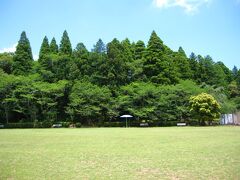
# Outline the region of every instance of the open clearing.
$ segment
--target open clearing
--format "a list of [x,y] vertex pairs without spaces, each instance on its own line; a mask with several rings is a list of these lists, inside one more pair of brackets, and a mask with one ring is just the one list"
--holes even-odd
[[69,129],[0,129],[0,179],[240,179],[240,127],[169,127],[165,128],[91,128]]

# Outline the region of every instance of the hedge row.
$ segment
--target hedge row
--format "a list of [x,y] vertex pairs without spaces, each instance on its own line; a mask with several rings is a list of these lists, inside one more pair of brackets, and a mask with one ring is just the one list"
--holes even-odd
[[[52,123],[48,121],[45,121],[41,122],[32,122],[16,123],[12,123],[4,124],[4,128],[12,129],[15,128],[51,128],[54,123]],[[71,123],[69,122],[61,122],[63,123],[59,123],[63,126],[61,127],[66,127],[66,128],[70,126]],[[81,127],[81,124],[77,123],[76,126],[77,127]]]
[[[69,122],[53,123],[48,121],[45,121],[41,122],[30,122],[12,123],[4,124],[4,128],[51,128],[53,124],[61,124],[63,128],[74,127],[80,128],[83,125],[81,123],[77,123],[73,124]],[[148,127],[152,127],[167,126],[176,126],[178,122],[176,121],[172,121],[160,122],[156,122],[152,121],[154,122],[148,122]],[[103,122],[105,123],[98,124],[97,127],[126,127],[126,123],[124,122]],[[131,122],[127,124],[130,127],[139,127],[141,123],[137,122]],[[197,122],[189,124],[194,126],[197,125]],[[88,126],[83,126],[85,127],[90,127]]]

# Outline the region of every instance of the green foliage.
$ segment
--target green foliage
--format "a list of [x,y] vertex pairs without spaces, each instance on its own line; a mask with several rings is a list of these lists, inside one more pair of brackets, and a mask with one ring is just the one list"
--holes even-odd
[[49,47],[50,53],[55,54],[59,53],[58,52],[58,46],[54,37],[53,37],[50,43]]
[[205,82],[206,84],[220,86],[226,86],[227,84],[227,76],[224,71],[223,66],[217,63],[214,63],[214,62],[210,56],[205,56],[207,57],[203,58],[200,56],[198,56],[199,66],[199,71],[198,73],[200,82]]
[[83,125],[79,122],[75,124],[76,128],[79,128]]
[[34,123],[32,122],[27,122],[29,123],[23,122],[25,123],[9,123],[4,125],[4,128],[10,129],[21,128],[34,128]]
[[103,59],[103,61],[100,65],[98,75],[94,78],[97,78],[96,82],[97,81],[102,85],[108,86],[114,88],[125,84],[130,81],[131,76],[127,76],[129,75],[130,68],[128,63],[127,62],[129,61],[128,57],[126,53],[122,53],[125,51],[125,47],[116,39],[114,39],[114,40],[107,44],[107,57],[105,61]]
[[62,37],[59,50],[59,53],[63,55],[71,55],[72,53],[72,49],[70,39],[69,39],[67,31],[65,30]]
[[16,75],[25,75],[29,73],[31,71],[33,58],[30,43],[26,35],[25,31],[24,30],[21,34],[20,40],[18,41],[18,45],[17,45],[15,54],[13,58],[13,73]]
[[232,81],[228,86],[228,90],[231,98],[232,98],[236,97],[240,95],[240,93],[237,82],[236,81]]
[[202,93],[196,96],[192,96],[190,99],[191,112],[192,112],[194,116],[200,120],[202,125],[205,124],[205,120],[206,121],[210,123],[219,119],[220,115],[220,110],[221,108],[219,104],[215,99],[214,97],[209,94],[205,93]]
[[129,113],[135,116],[139,120],[151,120],[155,122],[155,125],[167,125],[169,121],[177,122],[178,121],[190,121],[189,104],[189,99],[191,95],[196,94],[203,92],[204,91],[191,81],[181,81],[180,84],[168,86],[152,84],[152,83],[135,82],[121,88],[120,93],[118,95],[117,102],[118,106],[117,108],[119,112]]
[[217,100],[221,107],[221,113],[230,113],[240,109],[240,72],[236,66],[231,72],[222,62],[215,63],[210,56],[203,57],[192,53],[189,59],[181,46],[176,53],[164,44],[153,30],[146,48],[143,41],[132,42],[127,38],[120,42],[115,38],[105,46],[100,38],[90,53],[83,43],[78,43],[73,52],[67,32],[64,31],[60,44],[59,51],[55,38],[51,40],[50,45],[45,35],[40,49],[38,61],[33,61],[30,44],[25,32],[21,34],[16,53],[0,53],[0,119],[1,123],[33,122],[35,127],[49,127],[52,122],[59,122],[80,123],[84,126],[120,126],[118,115],[127,113],[135,115],[131,125],[138,126],[141,121],[146,121],[152,126],[165,126],[174,125],[178,122],[185,122],[195,125],[196,121],[190,112],[189,98],[203,92],[211,94]]
[[94,44],[94,47],[92,51],[92,52],[99,53],[105,53],[106,51],[106,47],[102,40],[100,39],[99,39],[96,44],[95,46]]
[[236,81],[239,89],[240,89],[240,69],[239,69],[236,77]]
[[238,73],[238,69],[235,65],[232,70],[233,79],[236,80]]
[[177,72],[176,66],[174,66],[173,60],[174,59],[170,58],[169,54],[165,54],[165,46],[164,46],[162,41],[157,35],[154,30],[153,31],[150,38],[145,55],[145,58],[143,66],[143,72],[150,81],[154,83],[163,84],[176,84],[179,80],[179,76]]
[[48,39],[46,35],[43,40],[42,44],[40,48],[39,57],[39,62],[41,62],[43,58],[49,54],[50,53],[50,49]]
[[200,70],[199,72],[200,65],[199,65],[197,56],[193,53],[192,52],[189,58],[189,62],[190,68],[193,74],[192,75],[192,79],[196,82],[200,82]]
[[108,88],[104,87],[99,87],[88,82],[75,82],[75,83],[72,88],[69,98],[70,101],[66,112],[68,113],[72,121],[76,121],[80,120],[82,124],[83,123],[89,125],[93,125],[93,123],[96,123],[96,120],[101,121],[102,118],[106,118],[108,117],[110,112],[108,104],[109,104],[111,94]]
[[174,60],[175,65],[177,68],[178,73],[180,78],[185,80],[187,79],[191,79],[193,75],[193,73],[192,73],[188,59],[183,49],[182,48],[181,46],[178,51],[175,55]]
[[104,122],[102,126],[105,127],[126,127],[126,126],[125,122]]
[[0,56],[0,69],[1,69],[6,73],[10,74],[12,73],[13,59],[13,54],[11,53],[1,53]]
[[134,59],[137,60],[142,59],[144,57],[145,49],[146,51],[145,46],[145,45],[143,41],[139,40],[139,42],[138,40],[135,46],[134,55]]
[[229,84],[233,79],[233,76],[231,71],[228,67],[227,68],[223,62],[220,61],[216,63],[218,66],[219,64],[219,66],[223,71],[225,75],[226,80]]

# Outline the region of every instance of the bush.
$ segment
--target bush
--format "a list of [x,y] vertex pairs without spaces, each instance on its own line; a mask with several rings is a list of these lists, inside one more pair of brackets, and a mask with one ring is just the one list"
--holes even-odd
[[42,123],[42,128],[51,128],[52,124],[49,120],[44,120]]
[[104,122],[103,125],[103,127],[125,127],[126,126],[125,122]]
[[62,123],[62,127],[67,128],[69,127],[71,123],[69,122],[62,122],[61,125]]
[[41,122],[35,121],[34,124],[34,128],[42,128],[42,123]]
[[4,125],[4,128],[33,128],[34,127],[34,123],[32,122],[27,122],[23,123],[9,123]]
[[80,122],[75,124],[76,128],[80,128],[82,125]]

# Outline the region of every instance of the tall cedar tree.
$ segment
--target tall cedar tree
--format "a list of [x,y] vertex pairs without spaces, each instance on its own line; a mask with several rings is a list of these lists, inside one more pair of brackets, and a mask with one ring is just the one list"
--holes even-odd
[[95,44],[92,50],[92,52],[99,53],[105,53],[106,51],[106,47],[104,43],[101,39],[99,39],[96,44],[96,46]]
[[50,50],[49,44],[47,36],[45,36],[42,43],[39,54],[39,61],[41,61],[44,57],[45,56],[49,54]]
[[240,90],[240,69],[239,69],[237,74],[236,79],[239,90]]
[[15,54],[13,60],[13,73],[16,75],[24,75],[30,72],[31,71],[33,59],[32,52],[31,48],[30,43],[26,35],[25,31],[24,30],[21,34],[20,40],[18,41],[18,45],[17,45]]
[[134,57],[135,60],[140,59],[142,59],[145,51],[145,45],[143,41],[139,40],[139,42],[138,40],[135,46]]
[[58,46],[54,37],[53,37],[51,41],[50,45],[49,49],[50,47],[50,53],[55,54],[59,53],[58,52]]
[[171,58],[168,54],[165,54],[165,48],[163,42],[157,35],[154,30],[153,31],[150,38],[145,55],[145,61],[143,67],[143,71],[147,78],[152,82],[160,84],[174,84],[178,82],[178,75]]
[[190,55],[189,59],[189,63],[192,73],[193,71],[192,78],[195,82],[200,82],[199,67],[199,65],[198,60],[196,55],[192,52]]
[[233,79],[236,80],[238,73],[238,69],[235,65],[232,70]]
[[[75,65],[79,68],[77,69],[81,71],[80,72],[81,76],[85,76],[86,75],[90,77],[91,75],[91,62],[89,60],[89,53],[87,49],[84,44],[80,42],[80,44],[79,42],[73,52],[73,58],[74,56]],[[71,74],[74,72],[70,72]]]
[[107,85],[111,87],[117,87],[125,84],[128,80],[128,76],[129,68],[127,64],[126,65],[127,59],[127,55],[126,57],[124,51],[125,51],[123,46],[116,38],[111,41],[111,42],[107,44],[107,57],[105,62],[101,64],[102,65],[98,68],[100,69],[98,77],[98,81],[99,81],[101,85]]
[[144,65],[144,69],[143,70],[145,74],[149,79],[154,76],[156,76],[159,74],[159,70],[160,70],[158,66],[159,62],[161,61],[160,58],[163,53],[164,49],[163,42],[157,35],[155,31],[153,31],[150,37],[150,39],[148,43]]
[[191,79],[192,77],[192,73],[188,59],[185,53],[185,52],[182,47],[179,47],[179,49],[177,53],[176,54],[175,59],[175,63],[179,73],[180,77],[180,78],[185,79]]
[[121,43],[123,47],[123,52],[121,53],[123,53],[125,58],[127,62],[132,62],[133,60],[132,46],[130,41],[127,37],[126,39],[121,42]]
[[59,50],[59,53],[63,55],[72,55],[72,49],[70,39],[69,39],[67,31],[65,30],[62,37]]

